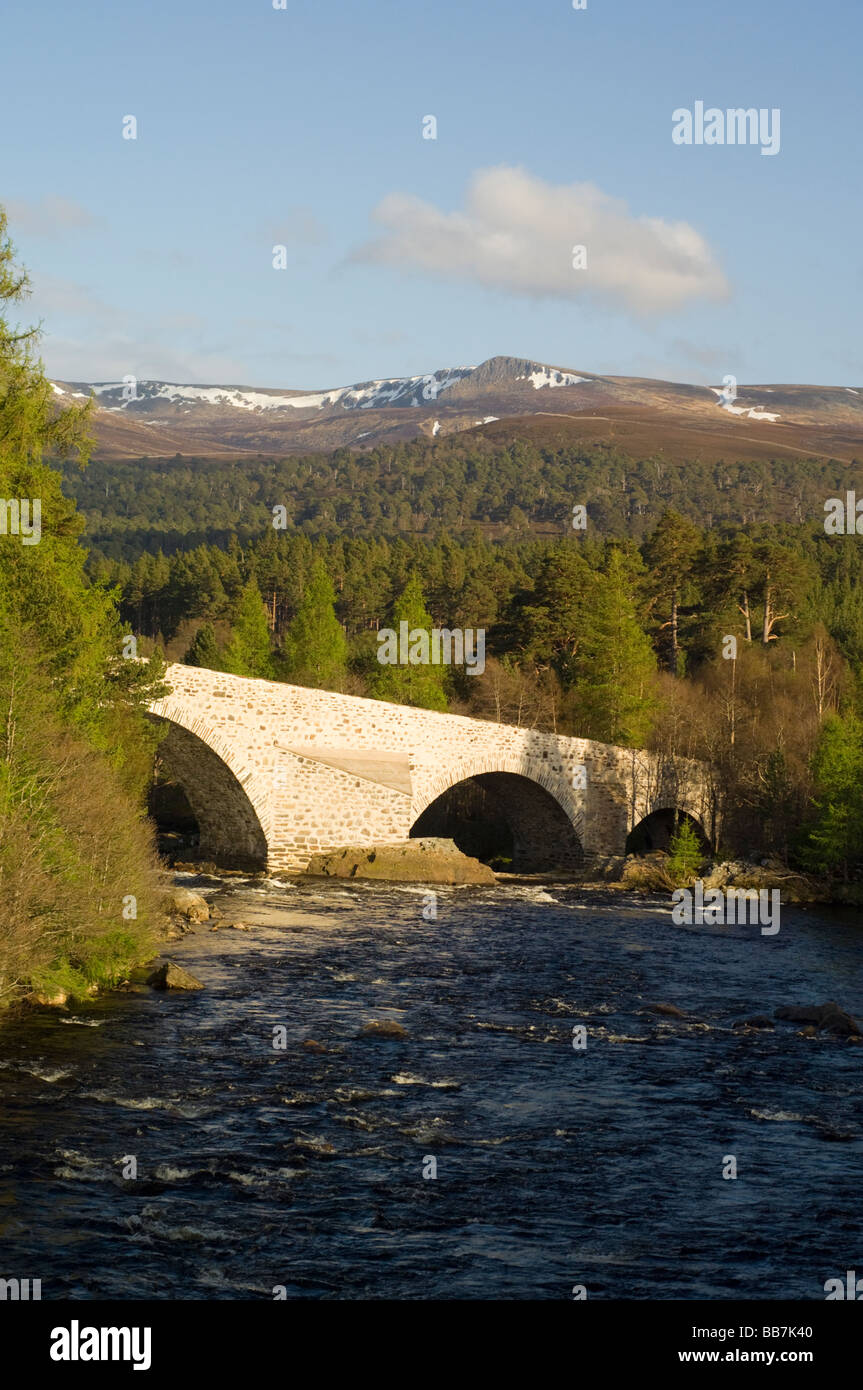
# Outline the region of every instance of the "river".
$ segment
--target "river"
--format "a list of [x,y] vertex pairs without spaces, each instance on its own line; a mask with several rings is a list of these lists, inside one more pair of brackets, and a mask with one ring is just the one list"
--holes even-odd
[[[741,1033],[734,1021],[784,1005],[834,1000],[863,1018],[863,936],[858,915],[786,908],[776,937],[754,928],[675,926],[668,902],[551,883],[437,890],[437,919],[425,920],[426,890],[418,887],[240,881],[205,885],[228,921],[246,922],[249,931],[200,929],[166,951],[206,984],[202,993],[158,993],[144,986],[93,1001],[70,1014],[34,1013],[0,1034],[0,1276],[42,1279],[42,1298],[226,1298],[373,1298],[569,1299],[583,1285],[589,1298],[824,1298],[824,1280],[863,1266],[859,1195],[863,1156],[862,1047],[832,1037],[806,1038],[794,1024]],[[404,1037],[364,1036],[364,1025],[385,1018],[402,1024]],[[658,1001],[677,1005],[686,1020],[648,1012]],[[586,1047],[573,1048],[573,1028],[586,1028]],[[738,1178],[722,1178],[729,1155],[736,1159]],[[278,1027],[287,1029],[284,1051],[272,1047]]]

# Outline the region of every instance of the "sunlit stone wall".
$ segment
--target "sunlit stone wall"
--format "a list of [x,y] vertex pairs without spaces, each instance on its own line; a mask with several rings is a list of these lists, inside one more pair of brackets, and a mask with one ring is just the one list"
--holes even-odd
[[536,783],[558,802],[579,839],[587,864],[623,853],[628,832],[649,812],[669,806],[690,812],[714,841],[707,784],[701,765],[689,761],[663,765],[652,755],[586,740],[278,683],[226,675],[199,668],[171,664],[165,676],[172,693],[152,707],[153,714],[175,726],[164,746],[166,761],[184,787],[201,826],[202,848],[216,858],[228,858],[233,837],[243,857],[265,857],[269,871],[301,871],[315,852],[342,846],[392,843],[406,839],[419,815],[450,786],[479,774],[512,773]]

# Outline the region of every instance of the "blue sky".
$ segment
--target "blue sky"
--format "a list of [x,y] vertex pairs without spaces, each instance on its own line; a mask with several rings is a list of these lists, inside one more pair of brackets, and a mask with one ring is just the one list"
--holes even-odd
[[[6,0],[0,58],[0,200],[36,291],[27,312],[44,320],[43,358],[53,376],[81,380],[158,377],[176,381],[312,388],[475,363],[501,352],[594,372],[714,383],[730,372],[742,382],[863,383],[860,331],[861,109],[859,71],[863,18],[860,0],[730,0],[591,0],[578,12],[569,0],[438,0],[433,4],[388,0],[285,0],[152,0],[142,7],[86,0],[78,4]],[[716,107],[780,108],[781,146],[773,157],[750,145],[674,145],[671,113],[700,101]],[[574,244],[587,246],[587,268],[571,267]],[[273,269],[272,247],[287,246],[287,269]],[[423,116],[436,116],[437,139],[422,139]],[[138,119],[138,139],[121,138],[126,115]]]

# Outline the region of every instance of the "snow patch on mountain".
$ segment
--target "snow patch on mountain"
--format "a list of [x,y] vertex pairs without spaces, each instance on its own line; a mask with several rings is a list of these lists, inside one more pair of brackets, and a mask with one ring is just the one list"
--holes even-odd
[[[269,395],[261,392],[220,387],[197,387],[145,381],[139,381],[136,386],[136,396],[131,399],[122,399],[119,403],[105,408],[116,411],[124,410],[142,398],[149,402],[160,399],[176,402],[202,403],[217,406],[228,406],[251,411],[283,408],[293,403],[293,398],[288,396]],[[93,391],[99,396],[123,390],[123,383],[107,383],[92,386]]]
[[536,391],[544,387],[569,386],[590,380],[584,377],[549,368],[540,368],[518,379],[526,379],[531,381]]
[[781,418],[780,414],[768,412],[759,407],[734,406],[733,402],[725,399],[725,388],[710,388],[719,398],[718,404],[723,409],[734,415],[743,416],[756,420],[775,422]]
[[[392,379],[382,379],[319,392],[269,393],[258,390],[217,386],[196,386],[141,380],[136,383],[135,396],[129,399],[122,382],[93,384],[88,389],[104,400],[102,408],[112,411],[123,411],[143,400],[149,403],[159,400],[186,405],[187,410],[198,404],[256,412],[295,410],[354,409],[384,408],[398,403],[416,405],[432,402],[442,393],[468,376],[473,368],[445,369],[432,373]],[[57,394],[65,394],[61,387],[53,385]]]
[[64,396],[68,395],[74,398],[83,399],[89,399],[88,392],[76,391],[68,391],[60,387],[56,382],[50,382],[52,389],[57,396]]

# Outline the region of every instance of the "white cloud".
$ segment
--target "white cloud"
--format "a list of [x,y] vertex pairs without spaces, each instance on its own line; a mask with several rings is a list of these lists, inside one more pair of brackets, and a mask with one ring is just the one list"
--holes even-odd
[[[535,297],[574,298],[589,295],[639,314],[673,311],[695,298],[725,298],[728,285],[705,239],[688,223],[632,214],[624,202],[587,183],[553,186],[521,169],[504,167],[478,171],[469,185],[464,211],[447,213],[415,196],[393,192],[378,204],[373,217],[386,228],[382,236],[359,248],[350,259],[421,270],[447,279],[472,281],[480,285]],[[587,247],[587,269],[573,269],[573,246]]]
[[23,317],[27,325],[41,316],[43,329],[40,352],[50,376],[58,381],[116,381],[126,375],[191,384],[259,384],[258,359],[325,365],[340,362],[329,354],[286,350],[283,343],[265,351],[244,349],[243,342],[248,338],[259,345],[262,329],[272,329],[266,320],[240,319],[234,323],[235,333],[224,330],[221,341],[215,339],[206,321],[197,314],[144,315],[108,305],[83,286],[40,274],[36,292]]
[[711,370],[704,380],[711,381],[719,371],[738,371],[745,365],[740,348],[729,349],[727,345],[723,347],[696,343],[687,338],[677,337],[667,345],[667,349],[673,353],[678,360],[683,360]]
[[149,341],[119,333],[99,337],[98,341],[86,337],[76,338],[46,333],[40,350],[48,373],[55,380],[95,382],[117,381],[129,373],[140,379],[166,380],[186,384],[210,384],[215,383],[248,384],[248,366],[232,354],[196,350],[193,346],[187,350],[166,348],[162,340]]
[[49,322],[57,318],[82,318],[101,328],[125,321],[122,311],[108,304],[86,286],[40,271],[31,277],[33,290],[21,312],[26,317],[40,317]]
[[37,201],[6,199],[4,205],[9,220],[9,229],[13,239],[20,233],[45,237],[56,237],[69,230],[85,229],[98,225],[99,220],[80,204],[59,196],[47,196]]
[[251,377],[247,358],[233,350],[231,333],[223,330],[222,341],[215,340],[207,320],[193,313],[148,314],[108,303],[87,286],[39,271],[34,277],[34,291],[19,313],[26,326],[42,321],[42,337],[39,350],[51,378],[72,381],[116,381],[127,375],[196,384],[223,382],[245,384]]
[[275,243],[289,245],[316,246],[323,244],[327,239],[327,230],[310,208],[300,205],[295,205],[287,208],[283,217],[269,231]]

